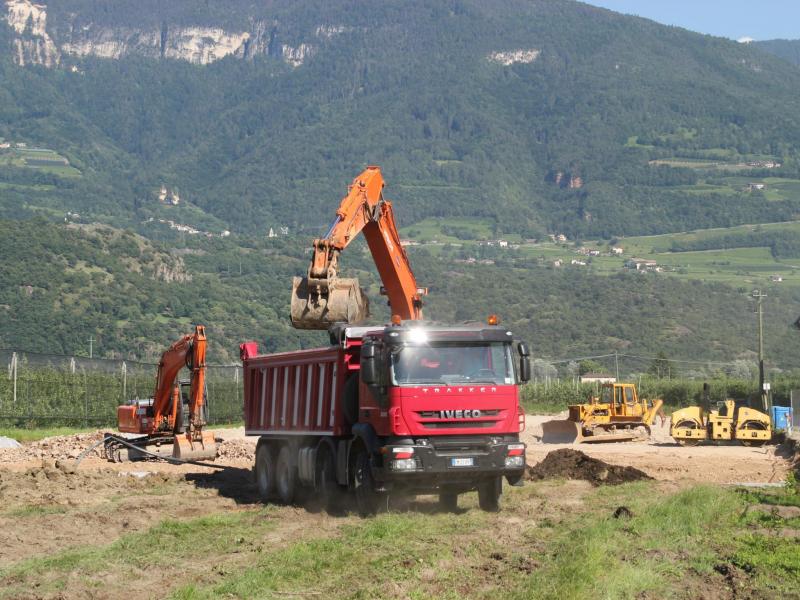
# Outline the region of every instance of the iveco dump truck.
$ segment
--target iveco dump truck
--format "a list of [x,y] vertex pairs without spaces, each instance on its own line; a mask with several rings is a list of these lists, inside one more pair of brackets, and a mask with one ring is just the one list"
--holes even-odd
[[[331,347],[260,356],[254,343],[243,344],[246,434],[260,436],[256,456],[256,477],[260,494],[265,500],[275,494],[284,502],[291,502],[299,485],[325,503],[340,490],[353,490],[361,515],[373,514],[392,492],[438,493],[445,508],[456,508],[458,493],[477,489],[481,508],[497,511],[504,477],[514,484],[521,480],[525,464],[525,447],[518,438],[525,421],[518,400],[517,384],[530,378],[529,352],[526,344],[514,342],[512,333],[491,316],[485,325],[444,326],[423,321],[422,306],[427,289],[418,286],[399,235],[391,202],[383,197],[384,181],[379,167],[371,166],[357,176],[341,201],[327,235],[314,241],[307,276],[294,279],[291,302],[291,321],[296,328],[330,330]],[[362,231],[377,268],[392,313],[391,326],[350,326],[362,322],[369,316],[369,303],[357,280],[338,277],[339,256]]]
[[455,509],[458,494],[477,489],[482,510],[498,511],[503,477],[513,484],[521,481],[525,464],[525,446],[518,438],[524,427],[524,414],[519,405],[518,384],[529,379],[530,370],[527,345],[514,342],[512,332],[499,325],[443,326],[416,321],[397,321],[385,327],[342,327],[332,333],[336,343],[330,347],[258,356],[255,342],[241,344],[244,373],[244,406],[246,435],[259,436],[254,467],[259,494],[266,501],[276,496],[283,503],[291,503],[300,487],[326,505],[340,492],[353,491],[359,513],[366,516],[380,509],[390,492],[438,494],[444,508]]

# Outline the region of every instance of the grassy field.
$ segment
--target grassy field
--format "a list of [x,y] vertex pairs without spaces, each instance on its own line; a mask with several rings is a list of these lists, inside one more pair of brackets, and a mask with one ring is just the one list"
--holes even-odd
[[63,177],[80,177],[82,172],[70,165],[68,160],[53,150],[36,148],[12,148],[10,149],[0,150],[0,166],[10,166],[34,169],[43,172]]
[[[212,501],[194,507],[213,506],[212,511],[184,518],[155,519],[152,525],[121,534],[30,556],[0,567],[0,598],[22,597],[34,590],[37,597],[63,597],[124,594],[130,598],[159,596],[177,599],[302,597],[307,598],[598,598],[798,597],[800,558],[793,535],[800,523],[796,517],[780,517],[771,507],[798,506],[795,488],[765,493],[702,485],[683,487],[651,481],[596,488],[584,482],[551,481],[526,484],[522,489],[506,488],[501,514],[481,513],[473,494],[465,495],[457,513],[442,512],[434,500],[420,499],[368,520],[312,514],[301,508],[250,504],[224,510]],[[25,521],[29,526],[76,517],[87,509],[81,505],[38,506],[5,506],[3,516]],[[197,501],[202,492],[174,479],[141,488],[133,494],[135,503]],[[126,501],[110,496],[104,503],[95,498],[90,514],[114,519]]]
[[62,427],[42,428],[28,429],[18,428],[0,427],[0,437],[8,437],[23,443],[28,442],[37,441],[48,437],[64,435],[71,435],[76,433],[80,433],[93,430],[88,428],[84,429],[77,429],[73,427]]
[[[800,286],[800,258],[775,259],[769,247],[750,247],[679,252],[672,252],[673,242],[682,245],[738,233],[787,233],[800,236],[800,221],[787,222],[718,228],[660,235],[619,238],[614,245],[624,248],[623,256],[610,256],[610,243],[603,240],[585,240],[581,246],[591,250],[597,250],[605,255],[590,257],[581,255],[573,242],[559,243],[548,241],[525,243],[516,236],[496,236],[509,241],[511,247],[503,250],[495,245],[493,258],[507,257],[513,260],[515,265],[523,267],[530,264],[552,265],[559,259],[563,268],[587,269],[597,274],[606,275],[620,273],[626,260],[632,257],[655,260],[664,270],[658,273],[647,273],[648,276],[671,277],[728,283],[733,285],[780,286]],[[479,239],[460,239],[443,233],[441,227],[446,223],[437,219],[427,219],[403,229],[402,237],[425,244],[428,252],[439,255],[446,251],[445,244],[459,245],[461,256],[469,256],[473,247],[475,256],[479,255],[477,247],[480,243],[493,237],[489,223],[476,219],[458,219],[452,223],[457,227],[470,230],[470,236]],[[778,283],[771,281],[773,275],[780,275],[784,280]],[[573,259],[587,262],[585,266],[570,264]]]
[[404,239],[411,239],[423,243],[437,241],[443,243],[462,243],[466,241],[443,232],[441,227],[463,230],[476,240],[484,240],[491,239],[493,235],[489,221],[478,218],[441,218],[431,217],[407,227],[401,228],[401,234]]

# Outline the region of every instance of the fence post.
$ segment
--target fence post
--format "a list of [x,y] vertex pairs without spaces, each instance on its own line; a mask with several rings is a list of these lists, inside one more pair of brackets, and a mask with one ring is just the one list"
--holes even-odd
[[84,427],[88,427],[88,422],[89,400],[89,380],[85,378],[86,384],[85,396],[84,411]]
[[16,405],[17,399],[17,361],[18,363],[17,353],[13,351],[12,356],[12,365],[13,387],[13,404]]
[[123,404],[127,398],[127,366],[125,361],[123,361],[122,364],[123,388],[122,400]]

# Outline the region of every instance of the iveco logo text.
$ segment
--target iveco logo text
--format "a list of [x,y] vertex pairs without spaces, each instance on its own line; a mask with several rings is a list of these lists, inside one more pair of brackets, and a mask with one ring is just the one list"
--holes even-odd
[[477,409],[468,409],[464,410],[458,409],[460,410],[443,410],[439,411],[441,419],[467,419],[471,418],[476,419],[481,417],[481,411]]

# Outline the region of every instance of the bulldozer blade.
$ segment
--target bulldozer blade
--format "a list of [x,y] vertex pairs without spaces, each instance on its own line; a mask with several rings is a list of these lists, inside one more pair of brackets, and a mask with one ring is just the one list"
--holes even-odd
[[569,420],[561,419],[556,419],[542,423],[542,443],[553,444],[568,444],[579,443],[582,439],[582,429],[579,424]]
[[217,453],[217,444],[212,432],[208,431],[202,431],[201,440],[190,441],[184,434],[176,435],[173,447],[173,457],[182,460],[215,460]]
[[294,277],[290,311],[292,326],[299,329],[327,330],[334,323],[345,323],[352,324],[364,321],[369,315],[369,303],[368,299],[356,278],[337,278],[329,283],[327,293],[321,294],[313,293],[309,288],[307,278],[303,277]]

